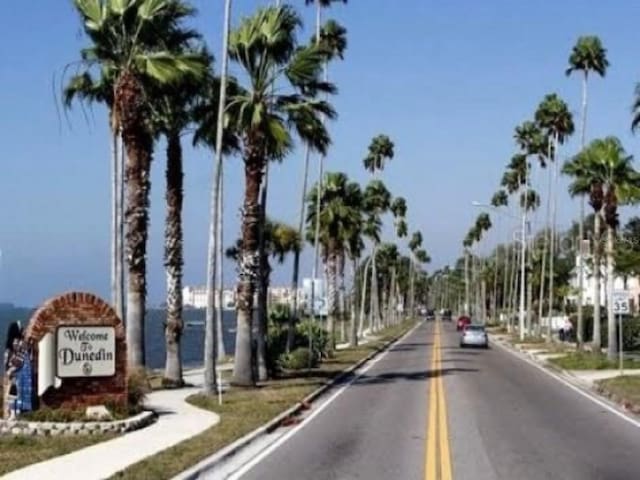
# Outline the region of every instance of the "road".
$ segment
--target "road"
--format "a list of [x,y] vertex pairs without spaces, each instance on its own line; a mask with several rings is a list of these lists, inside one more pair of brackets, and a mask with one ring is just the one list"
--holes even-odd
[[579,479],[628,480],[640,477],[640,428],[624,420],[531,365],[496,346],[486,351],[459,349],[456,329],[450,324],[423,323],[394,347],[367,371],[285,441],[240,477],[244,480],[284,479],[329,480],[365,479],[398,480],[472,479],[477,480]]

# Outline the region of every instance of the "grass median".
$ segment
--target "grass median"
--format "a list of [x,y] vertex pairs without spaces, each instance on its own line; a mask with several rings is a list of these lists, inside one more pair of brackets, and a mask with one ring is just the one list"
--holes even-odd
[[[619,365],[617,360],[613,361],[609,360],[605,355],[585,352],[573,352],[564,356],[556,358],[549,359],[550,363],[560,368],[567,370],[596,370],[617,369]],[[640,361],[629,359],[624,359],[624,369],[640,369]]]
[[336,351],[334,358],[324,361],[320,366],[309,371],[292,372],[281,378],[268,381],[253,389],[232,388],[224,394],[223,403],[220,407],[215,397],[208,397],[198,394],[187,399],[194,405],[220,414],[220,423],[202,433],[148,458],[116,474],[111,478],[126,479],[152,478],[157,480],[171,478],[262,425],[297,403],[309,394],[351,366],[382,347],[388,342],[410,329],[416,323],[412,321],[385,329],[377,334],[377,340],[357,347]]
[[601,394],[617,402],[622,404],[628,409],[636,413],[640,413],[640,376],[632,376],[628,375],[597,381],[595,385],[596,390]]

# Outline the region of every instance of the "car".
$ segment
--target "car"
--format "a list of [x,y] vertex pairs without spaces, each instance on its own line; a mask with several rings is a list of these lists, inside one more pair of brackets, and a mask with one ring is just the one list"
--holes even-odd
[[460,347],[464,348],[468,346],[475,347],[488,348],[488,336],[486,332],[485,327],[481,325],[470,324],[465,326],[462,334],[460,340]]
[[441,317],[443,321],[452,321],[452,314],[451,310],[447,309],[443,309]]
[[428,309],[426,313],[426,320],[429,321],[434,321],[435,319],[435,311],[432,309]]
[[456,327],[457,331],[462,331],[467,325],[471,324],[471,320],[468,316],[464,315],[458,318]]

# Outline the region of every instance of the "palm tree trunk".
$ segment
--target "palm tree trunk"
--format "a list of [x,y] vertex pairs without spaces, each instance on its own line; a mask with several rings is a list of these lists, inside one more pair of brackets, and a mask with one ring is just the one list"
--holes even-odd
[[510,271],[509,258],[510,255],[508,243],[505,247],[505,255],[503,269],[503,282],[501,298],[501,310],[505,311],[507,304],[507,298],[509,283],[509,275]]
[[252,322],[256,281],[259,277],[260,260],[258,256],[259,228],[261,214],[259,200],[262,177],[264,166],[264,158],[261,150],[254,146],[260,142],[254,142],[251,133],[248,139],[244,162],[245,168],[245,195],[242,214],[242,246],[240,254],[237,300],[237,315],[236,346],[233,375],[232,380],[234,384],[245,386],[253,386],[255,382],[253,371],[253,361]]
[[227,351],[224,342],[223,312],[224,296],[224,268],[223,270],[224,254],[223,222],[224,202],[224,165],[222,161],[218,166],[219,168],[219,176],[217,194],[217,205],[216,250],[216,274],[215,291],[218,297],[215,307],[216,309],[215,319],[216,323],[215,331],[216,341],[216,353],[217,359],[220,363],[225,359]]
[[465,302],[464,311],[465,315],[469,316],[470,314],[469,301],[470,303],[470,295],[469,272],[469,252],[467,248],[465,248],[465,256],[464,260],[465,262],[464,266],[465,270]]
[[[578,349],[582,348],[584,341],[584,327],[583,310],[584,296],[583,292],[584,288],[584,265],[582,248],[582,244],[584,237],[585,197],[581,195],[580,202],[579,236],[578,249],[578,254],[580,259],[578,273],[578,289],[577,330],[576,335]],[[582,92],[581,141],[581,148],[584,150],[586,143],[587,98],[588,70],[585,70],[583,79]],[[600,293],[598,290],[597,300],[599,304]],[[594,330],[595,328],[595,316],[594,318]]]
[[183,256],[182,210],[183,200],[183,180],[182,151],[179,134],[167,135],[166,197],[165,252],[164,251],[167,286],[167,318],[165,326],[166,360],[164,380],[174,386],[181,386],[183,382],[180,343],[183,329],[182,308],[182,278]]
[[[292,309],[288,322],[287,347],[287,352],[291,351],[293,347],[295,328],[295,323],[298,319],[298,298],[297,294],[299,286],[300,253],[297,249],[294,254],[292,285],[292,290],[294,295]],[[299,238],[303,239],[305,201],[306,203],[308,175],[310,156],[310,148],[308,144],[305,144],[305,155],[301,199],[299,215],[298,232]]]
[[110,123],[111,135],[111,194],[112,198],[111,225],[111,239],[110,278],[111,302],[120,318],[121,306],[119,300],[117,285],[118,279],[118,268],[117,251],[119,242],[118,237],[118,173],[119,169],[118,148],[118,135],[117,128],[113,119]]
[[618,352],[618,344],[616,330],[616,325],[613,302],[614,274],[614,228],[607,224],[607,243],[606,247],[607,265],[607,305],[608,327],[608,347],[607,352],[609,360],[615,360]]
[[328,303],[327,322],[327,329],[329,336],[329,344],[328,349],[330,355],[335,349],[335,328],[336,318],[338,311],[337,284],[337,256],[334,247],[330,246],[330,251],[327,257],[326,272],[327,270],[327,299]]
[[601,333],[601,282],[601,262],[600,253],[601,237],[600,233],[601,227],[601,217],[600,212],[595,212],[594,219],[594,230],[593,262],[594,294],[593,323],[592,348],[596,353],[601,353],[602,344]]
[[498,282],[499,260],[499,248],[496,248],[496,259],[494,271],[493,292],[492,302],[491,309],[491,314],[493,321],[493,323],[497,323],[498,318],[497,311],[497,302]]
[[[551,166],[548,172],[548,183],[546,209],[546,228],[543,234],[544,234],[543,248],[541,266],[541,275],[539,295],[539,304],[538,308],[539,312],[539,317],[538,321],[541,326],[542,321],[543,311],[546,274],[546,266],[547,252],[550,242],[550,236],[551,232],[550,227],[552,184],[552,177]],[[548,155],[550,156],[551,152],[549,146]]]
[[353,257],[352,264],[352,275],[353,279],[352,290],[350,299],[351,305],[351,309],[350,316],[351,320],[350,341],[350,346],[355,347],[358,343],[358,334],[357,311],[358,287],[357,271],[358,259]]
[[553,192],[550,192],[551,200],[551,228],[550,239],[549,262],[549,282],[548,329],[547,341],[552,341],[552,332],[551,320],[553,312],[554,294],[554,275],[555,277],[554,263],[556,251],[555,252],[556,228],[556,205],[557,201],[556,197],[557,193],[558,161],[557,157],[558,139],[557,132],[554,136],[553,169]]
[[126,235],[128,267],[127,318],[126,324],[128,365],[132,368],[145,367],[145,334],[146,268],[146,250],[147,246],[150,184],[149,178],[153,147],[153,141],[146,125],[147,116],[144,101],[144,91],[138,78],[131,71],[126,71],[121,74],[116,83],[116,103],[117,112],[122,128],[122,137],[127,153],[126,177],[127,181],[127,204],[126,213],[127,231]]
[[411,252],[410,257],[410,275],[409,296],[410,300],[409,305],[409,312],[408,318],[414,318],[415,310],[415,273],[416,275],[415,260],[413,255]]
[[369,327],[370,331],[377,331],[379,320],[379,295],[377,273],[376,262],[377,246],[374,244],[372,255],[372,270],[371,287],[370,300],[369,323]]
[[116,310],[119,318],[124,319],[126,314],[125,309],[126,271],[125,267],[126,263],[125,248],[125,223],[124,219],[125,203],[125,170],[126,156],[124,144],[118,132],[119,146],[118,164],[116,181],[117,187],[117,214],[116,218],[117,228],[116,258],[117,286],[117,293]]
[[257,320],[258,324],[257,345],[257,355],[258,381],[265,381],[268,377],[266,356],[267,358],[266,345],[268,324],[267,319],[267,302],[269,279],[269,268],[265,250],[265,238],[264,231],[266,219],[266,208],[268,188],[268,176],[269,170],[267,162],[264,173],[260,199],[260,210],[261,214],[259,230],[259,238],[258,255],[260,259],[260,270],[258,288],[258,297]]
[[361,295],[361,304],[359,320],[358,335],[360,338],[364,333],[364,329],[366,300],[367,284],[369,268],[371,260],[371,256],[365,264],[363,273],[363,277]]
[[532,331],[532,324],[533,302],[533,293],[532,278],[531,280],[532,275],[530,271],[527,274],[527,306],[526,321],[525,330],[527,335],[530,335]]
[[222,151],[224,120],[224,115],[226,104],[228,61],[228,47],[231,13],[231,0],[225,0],[224,13],[220,90],[218,110],[217,115],[215,161],[215,170],[211,192],[210,215],[210,223],[207,256],[207,300],[205,326],[204,353],[204,375],[203,390],[205,394],[213,394],[217,387],[216,362],[216,331],[219,338],[224,334],[217,329],[218,322],[215,307],[215,287],[216,269],[222,266],[217,264],[219,246],[217,249],[216,240],[223,238],[218,231],[222,226],[222,197],[221,193],[222,187],[222,166],[223,162]]

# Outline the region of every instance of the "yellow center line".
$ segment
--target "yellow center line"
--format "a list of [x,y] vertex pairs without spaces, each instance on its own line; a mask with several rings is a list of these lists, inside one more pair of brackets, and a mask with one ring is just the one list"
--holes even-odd
[[447,419],[447,411],[441,367],[441,341],[440,322],[436,321],[435,327],[432,358],[431,363],[432,380],[429,386],[429,408],[425,468],[425,480],[452,480],[452,468]]

